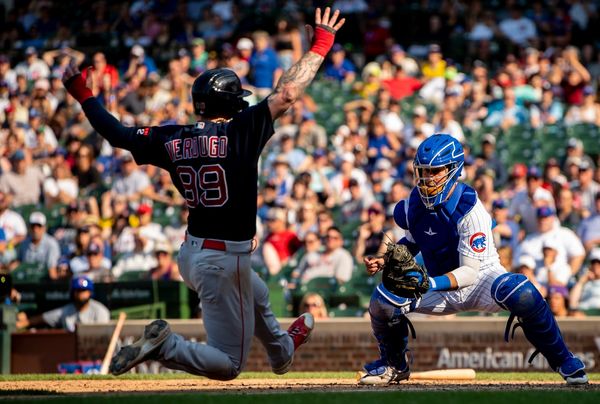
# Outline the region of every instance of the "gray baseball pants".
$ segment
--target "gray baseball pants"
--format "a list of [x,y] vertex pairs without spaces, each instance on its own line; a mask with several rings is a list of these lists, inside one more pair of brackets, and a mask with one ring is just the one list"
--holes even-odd
[[165,367],[220,380],[231,380],[238,376],[245,366],[253,336],[256,336],[265,348],[272,368],[277,369],[289,362],[293,356],[294,348],[292,338],[282,330],[270,307],[267,286],[251,268],[251,241],[240,242],[204,239],[187,235],[178,255],[178,261],[181,275],[187,285],[198,293],[204,325],[207,333],[206,344],[187,341],[180,335],[174,333],[170,335],[160,349],[159,360]]

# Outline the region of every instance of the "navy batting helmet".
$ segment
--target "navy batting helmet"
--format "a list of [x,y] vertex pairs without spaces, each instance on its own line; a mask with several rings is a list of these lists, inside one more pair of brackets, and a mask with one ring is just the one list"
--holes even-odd
[[195,114],[210,118],[227,116],[231,116],[247,107],[248,103],[242,99],[253,93],[243,89],[239,77],[231,70],[223,68],[207,70],[195,79],[191,91]]

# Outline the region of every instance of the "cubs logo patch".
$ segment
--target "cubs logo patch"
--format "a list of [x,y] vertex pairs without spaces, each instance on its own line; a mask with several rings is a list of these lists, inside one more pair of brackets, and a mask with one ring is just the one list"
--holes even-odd
[[486,243],[487,239],[485,234],[481,232],[477,232],[470,237],[469,242],[471,248],[474,252],[479,253],[480,253],[486,250],[487,243],[486,245]]
[[141,128],[137,129],[137,135],[148,136],[150,131],[150,128],[148,127],[144,128]]

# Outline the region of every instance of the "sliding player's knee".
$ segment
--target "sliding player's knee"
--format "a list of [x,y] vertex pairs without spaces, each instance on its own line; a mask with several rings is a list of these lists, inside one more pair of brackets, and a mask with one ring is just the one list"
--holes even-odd
[[541,307],[545,302],[542,296],[534,285],[528,279],[525,275],[512,273],[507,273],[498,277],[493,283],[491,289],[491,294],[494,300],[503,308],[520,317],[526,317],[531,315]]

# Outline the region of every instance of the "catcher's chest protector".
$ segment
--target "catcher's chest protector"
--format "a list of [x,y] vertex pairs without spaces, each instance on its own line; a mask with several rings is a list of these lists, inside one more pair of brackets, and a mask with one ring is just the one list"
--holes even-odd
[[458,267],[459,263],[458,242],[459,244],[458,223],[475,205],[477,198],[475,190],[466,184],[458,183],[449,200],[435,209],[427,209],[423,204],[416,188],[413,189],[409,198],[406,221],[411,234],[421,250],[427,271],[430,276],[436,276],[444,274]]

